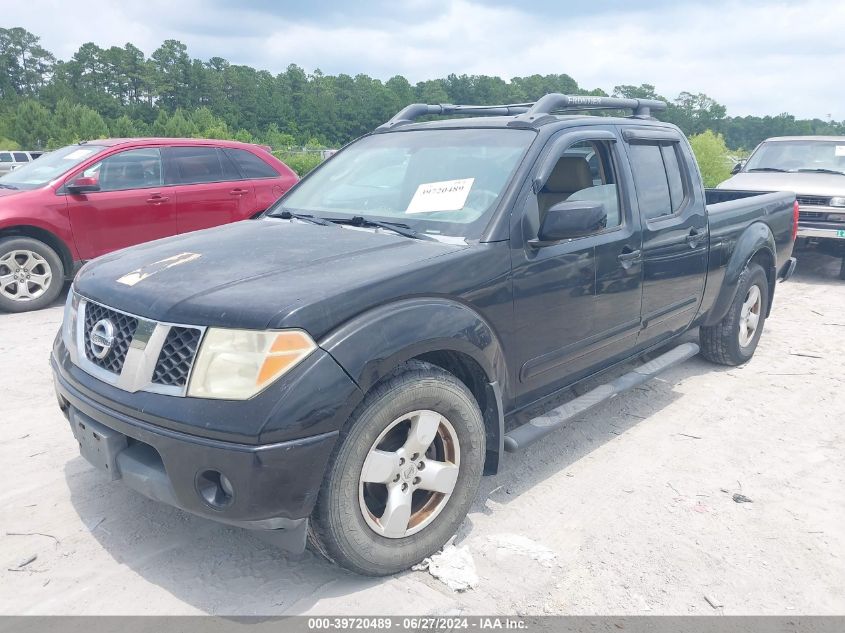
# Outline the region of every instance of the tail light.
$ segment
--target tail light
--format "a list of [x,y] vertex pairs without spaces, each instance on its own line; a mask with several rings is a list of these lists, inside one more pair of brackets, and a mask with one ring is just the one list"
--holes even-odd
[[794,203],[793,210],[792,238],[793,242],[796,239],[798,231],[799,215],[799,205],[796,199]]

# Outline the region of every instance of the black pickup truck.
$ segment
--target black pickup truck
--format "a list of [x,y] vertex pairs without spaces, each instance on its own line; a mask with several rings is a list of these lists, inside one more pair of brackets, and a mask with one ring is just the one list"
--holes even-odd
[[[652,118],[663,102],[550,94],[531,104],[494,106],[410,105],[381,127],[342,149],[255,220],[165,239],[107,255],[84,266],[73,286],[51,359],[59,405],[69,420],[83,456],[105,472],[151,498],[218,521],[260,531],[287,549],[304,549],[307,537],[324,556],[361,574],[382,575],[405,569],[440,548],[462,523],[483,474],[496,473],[503,453],[528,446],[576,415],[700,351],[697,344],[672,342],[692,327],[700,328],[701,354],[713,361],[734,366],[752,358],[771,307],[776,281],[791,276],[798,210],[792,193],[705,192],[690,146],[678,128]],[[647,354],[650,361],[561,406],[561,395],[574,384]],[[590,109],[631,109],[632,117],[587,116]]]

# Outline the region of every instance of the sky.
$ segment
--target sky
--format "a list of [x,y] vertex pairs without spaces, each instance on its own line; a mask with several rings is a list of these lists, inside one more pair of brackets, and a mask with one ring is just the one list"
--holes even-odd
[[413,82],[456,74],[487,74],[506,78],[536,74],[569,73],[583,88],[601,88],[609,92],[618,84],[654,83],[659,93],[673,99],[680,91],[703,92],[724,105],[732,116],[790,113],[797,117],[845,120],[845,7],[843,0],[708,0],[531,0],[392,0],[145,0],[141,2],[109,0],[91,4],[57,0],[4,1],[0,27],[22,26],[42,38],[42,44],[61,59],[69,59],[82,43],[92,41],[104,47],[132,42],[149,55],[167,38],[185,42],[192,57],[205,60],[214,56],[278,73],[294,62],[309,72],[364,74],[385,80],[399,73]]

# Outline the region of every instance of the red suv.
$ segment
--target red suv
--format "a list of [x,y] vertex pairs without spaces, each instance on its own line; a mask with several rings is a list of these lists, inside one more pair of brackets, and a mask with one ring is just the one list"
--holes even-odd
[[16,312],[38,309],[50,304],[83,262],[112,251],[152,240],[250,218],[266,209],[298,180],[295,173],[261,146],[229,141],[149,138],[97,140],[69,146],[48,154],[0,178],[0,310]]

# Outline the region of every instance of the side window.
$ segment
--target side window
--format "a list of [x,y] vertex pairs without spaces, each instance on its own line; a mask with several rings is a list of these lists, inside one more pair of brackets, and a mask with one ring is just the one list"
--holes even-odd
[[14,152],[13,155],[15,162],[29,162],[29,158],[27,154],[23,152]]
[[637,143],[629,146],[632,170],[642,217],[646,219],[651,219],[672,214],[672,207],[669,186],[665,169],[660,144],[643,144]]
[[680,210],[686,197],[686,192],[679,161],[677,143],[664,144],[648,143],[637,143],[629,145],[631,165],[642,217],[648,220],[675,214]]
[[7,152],[0,152],[0,162],[5,163],[9,163],[13,162],[12,155],[11,153]]
[[672,214],[677,213],[680,209],[686,196],[684,189],[684,184],[680,169],[677,153],[678,148],[677,144],[661,145],[662,153],[668,181],[672,206]]
[[230,179],[224,177],[223,167],[216,148],[210,147],[196,146],[198,147],[175,147],[170,149],[169,153],[175,174],[175,182],[179,184],[194,184],[225,181]]
[[611,228],[619,225],[621,221],[617,180],[612,157],[612,150],[609,143],[596,141],[582,141],[571,146],[562,154],[543,188],[537,196],[541,223],[546,212],[552,205],[566,201],[593,201],[603,203],[607,214],[607,227]]
[[217,148],[218,157],[221,163],[223,174],[223,179],[227,181],[237,181],[243,179],[240,173],[234,163],[226,154],[222,148]]
[[246,150],[229,148],[223,150],[236,164],[245,179],[250,179],[271,178],[278,177],[279,173],[272,167],[257,156]]
[[100,191],[115,191],[154,187],[160,186],[162,182],[161,157],[159,148],[145,148],[141,149],[129,150],[110,156],[102,161],[85,169],[82,175],[86,177],[95,177],[99,179]]

